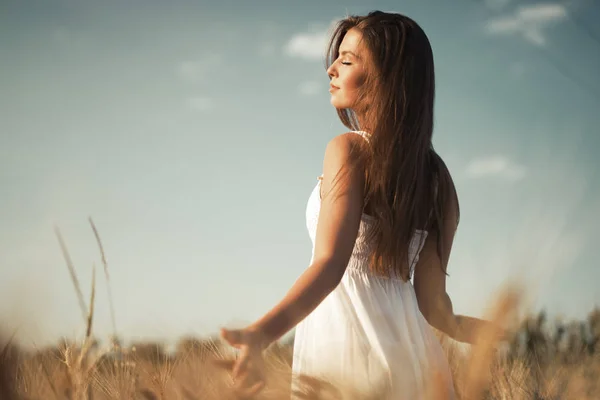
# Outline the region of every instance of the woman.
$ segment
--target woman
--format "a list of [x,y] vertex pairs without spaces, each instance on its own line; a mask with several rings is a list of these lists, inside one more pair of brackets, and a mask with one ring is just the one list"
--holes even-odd
[[311,264],[280,303],[256,322],[241,330],[221,330],[222,338],[241,350],[239,360],[221,363],[233,369],[236,390],[242,393],[255,393],[265,386],[261,371],[263,349],[297,325],[293,359],[294,387],[300,374],[307,375],[381,394],[378,398],[403,399],[421,399],[434,382],[445,398],[455,397],[448,363],[430,325],[461,342],[474,343],[476,331],[489,325],[486,321],[455,315],[446,290],[446,268],[459,218],[459,207],[454,185],[447,167],[432,147],[434,95],[435,89],[433,55],[427,36],[413,20],[403,15],[376,11],[364,16],[350,16],[337,23],[328,47],[327,72],[331,81],[331,101],[344,125],[351,130],[332,139],[326,147],[322,175],[309,198],[306,213],[307,225],[313,244]]

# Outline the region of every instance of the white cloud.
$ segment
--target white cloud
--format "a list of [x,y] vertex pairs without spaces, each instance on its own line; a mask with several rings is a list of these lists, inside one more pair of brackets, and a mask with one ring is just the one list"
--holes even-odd
[[191,61],[191,60],[182,62],[178,65],[177,70],[178,75],[183,79],[189,82],[198,83],[205,81],[209,76],[213,72],[222,64],[222,57],[218,54],[211,54],[200,60]]
[[479,178],[493,176],[512,181],[517,181],[523,179],[527,172],[525,167],[517,164],[508,159],[507,157],[499,155],[474,159],[467,165],[466,172],[467,176],[471,178]]
[[526,6],[518,7],[512,15],[495,18],[488,20],[486,24],[486,30],[488,34],[503,35],[519,35],[531,43],[538,46],[544,46],[547,41],[543,30],[550,24],[564,20],[567,16],[567,11],[564,5],[558,4],[537,4],[532,6]]
[[518,14],[524,22],[545,23],[557,20],[561,20],[567,16],[566,8],[560,4],[538,4],[533,6],[523,7],[519,8]]
[[288,56],[301,58],[313,61],[324,59],[328,36],[328,32],[324,30],[322,31],[295,34],[285,45],[284,51]]
[[310,96],[317,94],[320,90],[325,89],[324,85],[323,85],[316,81],[305,81],[299,85],[298,89],[301,95]]
[[537,29],[530,29],[523,32],[523,37],[528,41],[533,44],[541,47],[545,46],[546,42],[546,40],[541,31]]
[[283,49],[284,54],[291,57],[300,58],[310,61],[318,61],[323,60],[326,54],[327,45],[333,31],[338,23],[349,15],[343,15],[331,19],[327,25],[320,22],[309,23],[307,31],[296,33],[287,41]]
[[302,58],[311,61],[316,61],[323,60],[325,56],[327,44],[334,27],[342,17],[340,18],[333,18],[325,29],[321,23],[311,23],[308,32],[301,32],[293,35],[284,47],[284,53],[291,57]]
[[212,99],[207,97],[202,97],[198,96],[200,97],[193,97],[188,99],[187,104],[191,109],[198,111],[204,112],[208,111],[212,109],[214,103]]

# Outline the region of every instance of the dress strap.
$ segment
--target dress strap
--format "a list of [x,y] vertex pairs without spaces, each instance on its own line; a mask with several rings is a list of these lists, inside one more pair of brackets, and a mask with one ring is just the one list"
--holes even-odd
[[368,132],[364,131],[350,131],[356,133],[362,136],[369,142],[370,136],[371,136]]

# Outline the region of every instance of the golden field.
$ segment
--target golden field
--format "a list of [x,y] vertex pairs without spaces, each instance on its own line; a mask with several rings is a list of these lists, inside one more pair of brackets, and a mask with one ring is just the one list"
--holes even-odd
[[[21,350],[5,341],[2,353],[0,392],[1,399],[205,399],[224,399],[235,398],[230,388],[231,382],[227,373],[211,364],[211,359],[227,357],[233,353],[217,338],[196,339],[185,338],[179,341],[176,352],[165,352],[159,343],[138,343],[122,349],[115,342],[112,349],[103,349],[93,339],[83,345],[64,342],[52,348],[39,349],[34,352]],[[441,337],[451,362],[458,399],[600,399],[600,310],[594,310],[585,322],[558,327],[550,334],[544,331],[541,316],[527,319],[507,351],[499,354],[489,349],[473,349],[469,352],[457,351],[451,343]],[[279,343],[269,348],[267,357],[269,366],[268,387],[256,398],[263,399],[289,399],[292,345]],[[354,394],[349,384],[336,389],[324,382],[306,379],[304,399],[381,398],[376,395]],[[432,379],[432,398],[435,398],[435,379]],[[586,322],[592,328],[584,335]]]
[[[106,349],[92,336],[90,328],[88,337],[81,344],[64,341],[54,346],[33,351],[21,349],[8,337],[3,340],[0,368],[0,399],[48,399],[103,399],[235,399],[228,373],[212,364],[212,359],[232,357],[235,353],[218,338],[181,338],[174,351],[167,352],[160,343],[134,343],[123,349],[114,338]],[[543,313],[523,320],[509,345],[499,350],[495,343],[487,342],[466,351],[461,350],[442,335],[440,337],[451,363],[458,399],[600,399],[600,309],[594,309],[586,320],[567,324],[549,323]],[[260,399],[287,399],[290,395],[292,343],[276,343],[267,350],[268,370],[268,386],[255,398]],[[386,398],[382,393],[356,393],[349,384],[335,385],[305,376],[303,389],[299,396],[306,399],[373,399]],[[442,398],[435,394],[435,377],[431,378],[432,399]],[[505,308],[499,311],[498,317],[505,315]]]
[[[235,357],[233,350],[218,338],[181,338],[174,351],[169,351],[160,343],[137,343],[121,346],[115,335],[104,344],[93,336],[95,285],[94,277],[90,298],[85,301],[64,242],[57,229],[57,234],[73,283],[86,324],[86,336],[81,342],[62,341],[54,346],[32,350],[21,348],[10,332],[0,332],[0,400],[88,400],[123,399],[168,400],[235,399],[228,372],[214,365],[212,360]],[[458,400],[486,399],[503,400],[537,399],[600,399],[600,308],[592,309],[584,321],[562,322],[551,320],[543,313],[523,317],[518,314],[523,305],[524,288],[512,285],[499,294],[487,317],[500,325],[510,327],[511,340],[502,346],[489,339],[487,332],[480,332],[480,344],[466,349],[438,333],[451,365]],[[267,368],[267,386],[256,399],[290,399],[292,344],[280,342],[271,346],[266,352]],[[300,399],[385,399],[385,393],[375,388],[371,393],[360,393],[353,389],[352,382],[333,383],[306,376],[301,378],[301,388],[295,395]],[[90,219],[99,247],[106,280],[110,295],[110,283],[104,251],[96,229]],[[430,380],[430,399],[443,399],[434,374]]]

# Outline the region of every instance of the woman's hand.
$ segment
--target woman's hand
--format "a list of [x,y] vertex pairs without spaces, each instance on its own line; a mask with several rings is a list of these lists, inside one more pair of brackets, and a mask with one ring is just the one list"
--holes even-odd
[[265,364],[263,356],[264,344],[259,333],[246,329],[229,330],[222,327],[220,336],[232,346],[240,350],[239,358],[232,360],[215,360],[216,364],[231,371],[234,384],[234,390],[239,397],[243,398],[248,398],[253,396],[262,390],[265,385]]

